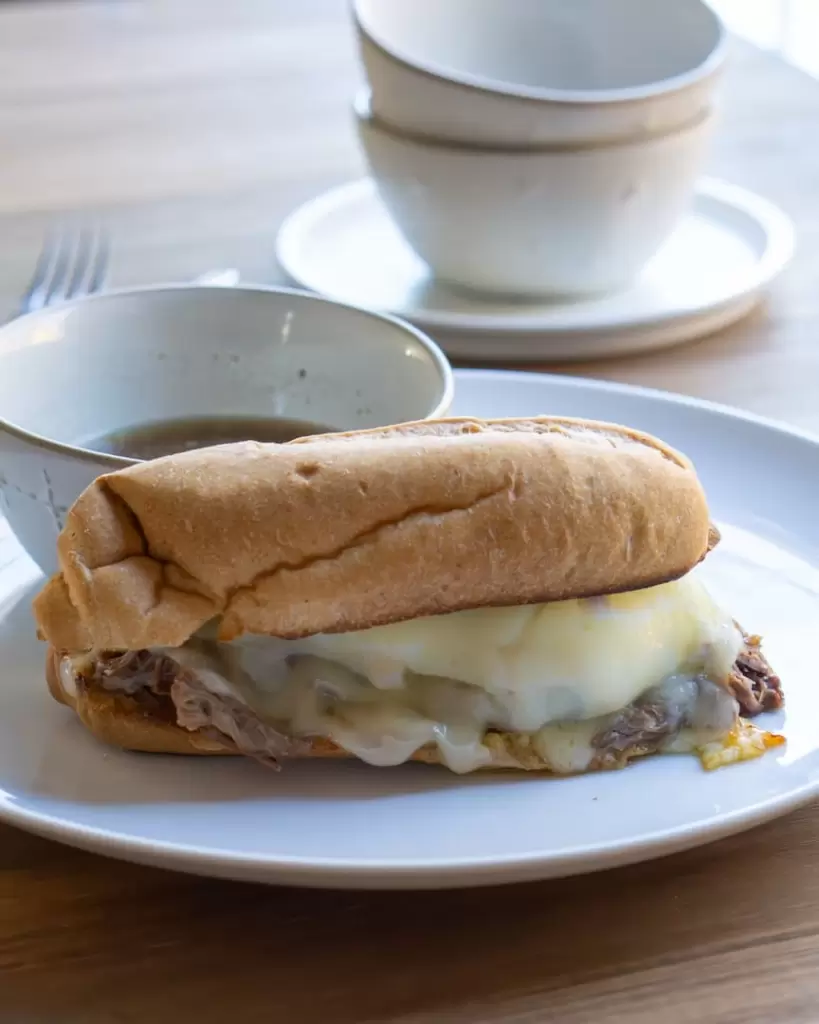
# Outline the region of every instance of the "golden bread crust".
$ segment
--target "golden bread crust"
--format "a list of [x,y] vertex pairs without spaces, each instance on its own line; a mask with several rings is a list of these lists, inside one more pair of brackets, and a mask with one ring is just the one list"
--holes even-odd
[[642,588],[682,576],[703,558],[713,540],[704,492],[689,461],[658,440],[623,427],[546,417],[523,420],[447,420],[305,439],[285,445],[240,444],[180,454],[101,477],[74,503],[58,543],[61,570],[34,601],[41,636],[62,650],[125,649],[181,645],[207,621],[216,620],[222,640],[249,632],[293,638],[320,632],[357,630],[388,622],[478,607],[542,602]]

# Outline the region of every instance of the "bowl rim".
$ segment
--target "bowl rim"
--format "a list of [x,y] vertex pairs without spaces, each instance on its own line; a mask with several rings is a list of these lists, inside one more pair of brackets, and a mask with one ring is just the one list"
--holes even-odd
[[[237,292],[256,295],[283,295],[309,300],[344,309],[397,327],[414,340],[432,359],[441,381],[441,394],[433,409],[420,419],[435,419],[447,413],[454,397],[454,379],[451,364],[438,344],[419,328],[398,316],[373,310],[351,303],[342,302],[302,289],[285,286],[246,284],[233,286],[198,284],[188,282],[168,283],[116,288],[50,305],[14,318],[0,325],[0,337],[12,325],[109,299],[127,298],[144,294],[160,294],[178,292]],[[97,451],[57,440],[19,426],[0,414],[0,434],[5,433],[31,445],[54,453],[69,456],[75,461],[101,463],[115,471],[145,461]]]
[[711,5],[701,0],[696,0],[697,6],[712,19],[715,35],[713,46],[703,60],[692,68],[669,77],[640,85],[610,89],[584,90],[528,86],[448,68],[423,59],[417,59],[397,49],[367,24],[361,10],[363,0],[351,0],[353,22],[361,40],[365,41],[379,51],[383,57],[400,65],[404,70],[464,91],[543,104],[584,107],[596,105],[609,106],[633,104],[658,98],[682,91],[717,74],[725,63],[728,50],[728,34],[725,24]]
[[357,90],[352,103],[352,111],[358,126],[380,135],[424,149],[471,154],[473,158],[484,155],[511,159],[555,155],[572,155],[595,151],[634,150],[655,143],[660,143],[669,138],[692,134],[717,120],[717,110],[711,104],[700,107],[695,114],[675,126],[622,137],[611,137],[586,140],[580,139],[530,144],[510,144],[498,145],[460,140],[451,140],[399,128],[382,119],[373,109],[371,90],[366,86]]

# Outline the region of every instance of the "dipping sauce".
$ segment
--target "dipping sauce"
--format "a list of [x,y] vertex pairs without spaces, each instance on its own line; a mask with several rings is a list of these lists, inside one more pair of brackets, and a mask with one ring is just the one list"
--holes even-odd
[[310,421],[277,417],[234,417],[207,416],[170,419],[125,428],[82,442],[82,447],[98,452],[139,460],[149,460],[184,451],[249,440],[280,443],[306,436],[331,432],[336,428]]

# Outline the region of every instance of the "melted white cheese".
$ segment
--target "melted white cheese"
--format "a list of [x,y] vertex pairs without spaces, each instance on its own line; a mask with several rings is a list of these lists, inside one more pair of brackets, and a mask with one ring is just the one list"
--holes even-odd
[[[288,650],[318,655],[346,666],[365,677],[378,689],[402,688],[408,673],[459,680],[481,689],[493,697],[503,716],[496,725],[515,731],[532,731],[551,721],[591,718],[619,710],[666,677],[691,670],[719,679],[726,678],[742,646],[742,639],[731,618],[718,608],[696,575],[689,575],[680,580],[654,588],[605,598],[469,611],[399,623],[358,632],[320,635],[287,644]],[[263,653],[256,637],[244,640],[243,665],[264,684]]]
[[592,739],[608,715],[627,706],[651,688],[665,683],[665,696],[678,702],[696,730],[709,738],[732,727],[737,709],[729,696],[709,704],[688,681],[701,674],[720,682],[729,674],[743,643],[740,633],[694,575],[644,591],[598,599],[462,612],[349,633],[317,635],[297,642],[251,635],[229,644],[202,643],[166,653],[195,670],[211,691],[240,698],[267,720],[284,724],[293,735],[326,737],[367,762],[378,765],[401,764],[423,745],[436,744],[446,764],[454,771],[470,771],[492,760],[484,741],[487,729],[530,734],[535,751],[561,772],[583,771],[593,758]]

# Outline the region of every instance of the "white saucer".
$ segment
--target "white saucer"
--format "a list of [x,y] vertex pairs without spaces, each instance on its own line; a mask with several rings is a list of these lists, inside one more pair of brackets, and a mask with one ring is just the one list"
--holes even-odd
[[370,178],[334,189],[304,205],[289,216],[278,234],[277,255],[282,267],[300,286],[344,302],[397,314],[432,332],[451,357],[490,361],[559,361],[617,356],[675,345],[723,328],[750,311],[764,287],[784,268],[793,254],[794,228],[785,214],[765,200],[739,187],[711,179],[700,181],[691,211],[632,288],[614,295],[564,302],[506,302],[458,291],[431,279],[427,268],[405,244],[380,201]]
[[[782,815],[819,794],[819,719],[816,714],[815,632],[819,622],[819,553],[814,510],[819,502],[819,442],[785,427],[702,402],[619,385],[555,376],[488,371],[458,371],[454,413],[489,417],[551,413],[624,422],[660,435],[695,459],[724,539],[699,569],[717,597],[749,630],[763,633],[767,652],[784,682],[786,710],[764,717],[764,725],[785,732],[787,745],[749,763],[705,773],[693,756],[648,758],[623,771],[560,779],[534,775],[483,773],[462,777],[420,765],[375,770],[361,763],[329,762],[288,763],[278,775],[248,760],[137,755],[107,748],[92,738],[68,710],[52,701],[44,681],[43,645],[37,640],[29,602],[43,578],[0,526],[0,820],[81,847],[127,859],[204,874],[267,882],[367,888],[453,887],[554,877],[612,867],[694,847]],[[747,466],[753,464],[763,487],[749,485]]]

